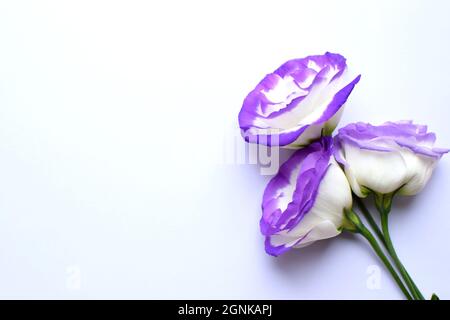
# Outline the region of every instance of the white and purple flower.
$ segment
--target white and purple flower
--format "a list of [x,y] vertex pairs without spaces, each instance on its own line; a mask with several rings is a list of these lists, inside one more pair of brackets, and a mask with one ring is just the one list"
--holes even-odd
[[239,115],[239,123],[243,136],[247,142],[256,143],[272,146],[276,145],[294,148],[304,147],[324,134],[330,135],[339,122],[342,113],[343,107],[354,87],[359,82],[360,76],[352,77],[347,70],[346,59],[340,55],[327,52],[323,55],[316,55],[288,61],[275,71],[267,75],[245,99]]
[[318,240],[330,238],[339,235],[344,221],[344,210],[352,208],[351,190],[344,173],[333,157],[333,141],[331,137],[325,137],[303,149],[298,150],[289,160],[282,165],[277,175],[269,182],[264,193],[262,205],[263,215],[260,223],[261,231],[266,237],[265,245],[267,253],[274,256],[278,256],[291,249],[304,247]]
[[421,191],[430,178],[437,162],[449,149],[434,148],[436,137],[434,133],[428,132],[426,126],[413,124],[412,121],[402,121],[398,122],[388,122],[379,126],[363,123],[357,123],[351,124],[341,129],[335,139],[336,143],[336,158],[344,167],[345,172],[354,193],[360,197],[366,197],[371,191],[380,194],[389,194],[395,192],[404,195],[414,195]]
[[[279,256],[292,249],[305,247],[319,240],[335,237],[343,231],[359,234],[366,239],[389,271],[407,299],[421,300],[425,299],[399,259],[389,234],[388,217],[392,207],[394,194],[413,195],[421,191],[429,180],[437,163],[449,150],[435,147],[436,135],[427,130],[426,126],[415,124],[411,121],[389,122],[376,126],[365,123],[353,123],[341,129],[336,137],[331,136],[339,121],[346,101],[361,77],[349,77],[345,57],[327,52],[326,54],[288,61],[274,72],[266,76],[246,98],[239,114],[239,124],[246,142],[270,146],[280,146],[299,149],[280,167],[279,171],[268,184],[263,195],[260,229],[265,238],[265,248],[267,253],[273,256]],[[375,205],[380,214],[380,227],[361,199],[370,193],[374,193]],[[367,228],[352,207],[354,199],[371,228]],[[439,300],[434,294],[431,300]]]

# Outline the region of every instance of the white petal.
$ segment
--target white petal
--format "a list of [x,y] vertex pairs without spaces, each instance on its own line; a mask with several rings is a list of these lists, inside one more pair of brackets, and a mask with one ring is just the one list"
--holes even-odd
[[300,147],[304,147],[308,145],[315,140],[322,136],[322,131],[324,131],[324,134],[331,134],[337,126],[342,116],[344,109],[343,105],[338,112],[331,118],[325,123],[316,125],[312,125],[302,133],[298,139],[286,147],[296,149]]
[[302,248],[310,245],[319,240],[328,239],[338,235],[342,232],[337,229],[335,224],[330,221],[323,221],[315,226],[313,230],[298,244],[293,247],[296,248]]
[[345,171],[353,190],[357,195],[362,196],[361,187],[366,187],[376,192],[384,194],[396,191],[408,181],[408,171],[406,163],[401,153],[396,151],[390,152],[385,152],[361,149],[352,145],[344,144],[344,156],[347,163],[345,167]]
[[429,180],[431,176],[437,162],[436,159],[416,154],[408,149],[403,148],[401,153],[407,165],[409,180],[403,188],[399,192],[399,194],[406,195],[414,195],[420,192],[424,187]]

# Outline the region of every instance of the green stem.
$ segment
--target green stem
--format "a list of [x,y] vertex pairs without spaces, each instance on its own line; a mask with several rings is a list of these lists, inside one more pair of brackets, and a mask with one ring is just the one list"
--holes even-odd
[[388,219],[389,211],[385,210],[380,211],[381,217],[381,223],[385,241],[386,247],[395,264],[401,273],[404,280],[411,291],[415,299],[424,300],[424,297],[414,282],[404,266],[401,262],[396,252],[391,239],[389,231],[388,223]]
[[375,252],[391,274],[397,284],[405,296],[409,300],[413,300],[410,294],[395,270],[372,234],[369,229],[366,228],[355,212],[351,211],[346,211],[345,213],[348,220],[346,230],[354,233],[358,233],[362,235],[369,243]]
[[[388,215],[391,209],[392,199],[395,193],[385,195],[375,194],[375,201],[376,207],[382,217],[383,233],[374,220],[372,215],[360,198],[354,197],[359,207],[372,228],[388,252],[390,256],[399,270],[404,280],[407,284],[413,295],[416,299],[424,300],[424,297],[399,259],[390,237],[388,226]],[[383,223],[383,216],[385,216],[385,220]]]
[[353,199],[357,204],[363,215],[379,239],[386,248],[386,245],[385,240],[383,234],[374,219],[372,215],[365,205],[362,199],[355,195],[353,195]]

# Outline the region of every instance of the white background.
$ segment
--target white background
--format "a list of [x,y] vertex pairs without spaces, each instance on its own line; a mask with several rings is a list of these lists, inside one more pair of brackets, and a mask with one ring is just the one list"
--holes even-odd
[[[372,266],[380,263],[361,238],[344,235],[276,259],[265,255],[258,226],[262,193],[269,177],[261,175],[258,166],[220,162],[230,137],[236,134],[237,118],[244,96],[266,75],[288,59],[332,51],[345,55],[351,68],[363,76],[350,99],[341,125],[358,120],[379,123],[386,120],[410,119],[427,124],[437,133],[439,146],[450,147],[449,105],[450,45],[449,1],[24,1],[0,1],[0,298],[132,298],[359,299],[403,298],[388,274],[382,269],[380,290],[366,286]],[[436,291],[442,298],[450,298],[448,233],[450,229],[450,157],[443,158],[427,188],[416,198],[397,199],[392,216],[392,233],[400,255],[426,296]]]

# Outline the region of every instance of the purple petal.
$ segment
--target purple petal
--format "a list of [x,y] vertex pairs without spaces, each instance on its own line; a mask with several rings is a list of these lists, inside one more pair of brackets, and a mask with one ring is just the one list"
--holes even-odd
[[[449,149],[434,148],[433,146],[436,140],[436,135],[427,131],[427,126],[413,124],[413,121],[401,121],[397,122],[387,122],[379,126],[374,126],[370,124],[360,122],[350,124],[340,130],[336,138],[336,143],[338,150],[343,143],[350,144],[362,149],[384,152],[394,151],[394,147],[389,146],[390,143],[401,147],[407,148],[417,154],[438,159],[444,154],[450,151]],[[337,160],[342,163],[343,160],[338,155]]]

